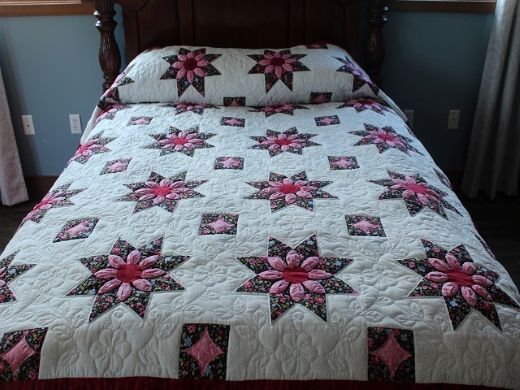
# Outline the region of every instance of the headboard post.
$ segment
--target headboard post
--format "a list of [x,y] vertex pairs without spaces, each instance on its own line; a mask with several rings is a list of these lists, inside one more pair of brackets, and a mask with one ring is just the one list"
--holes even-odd
[[368,42],[366,48],[366,67],[370,77],[375,83],[380,84],[382,80],[381,72],[385,54],[385,50],[383,40],[383,27],[387,20],[385,13],[388,11],[385,0],[370,0],[369,5],[369,33]]
[[105,81],[103,84],[103,91],[109,88],[119,74],[121,63],[121,57],[114,33],[117,24],[114,19],[115,12],[114,7],[114,0],[95,0],[95,10],[94,14],[97,19],[96,26],[101,35],[99,54],[99,61]]

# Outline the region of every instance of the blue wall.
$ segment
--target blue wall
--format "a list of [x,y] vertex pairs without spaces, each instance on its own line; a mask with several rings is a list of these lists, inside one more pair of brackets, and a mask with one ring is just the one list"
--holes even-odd
[[[441,168],[448,171],[460,171],[464,168],[465,159],[481,77],[493,20],[493,14],[421,13],[391,13],[385,29],[385,40],[387,52],[383,75],[384,80],[383,88],[396,102],[402,109],[415,109],[414,131],[425,145]],[[460,130],[447,130],[448,114],[449,109],[461,109]]]
[[[0,18],[0,62],[9,99],[24,169],[26,175],[58,175],[79,143],[79,135],[70,135],[68,113],[79,113],[84,127],[99,96],[102,79],[97,60],[99,36],[92,16],[57,16],[53,17],[32,17]],[[403,108],[415,109],[415,132],[445,170],[462,170],[493,16],[483,14],[391,13],[384,31],[388,57],[385,65],[383,89]],[[461,131],[447,130],[447,109],[462,109]],[[21,114],[33,114],[36,136],[23,136],[20,118]],[[118,28],[118,42],[122,44],[122,31]]]

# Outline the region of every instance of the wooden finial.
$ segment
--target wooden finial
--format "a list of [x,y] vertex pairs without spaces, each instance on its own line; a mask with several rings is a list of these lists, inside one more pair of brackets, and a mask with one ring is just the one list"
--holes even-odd
[[377,84],[380,84],[382,80],[381,73],[382,65],[384,61],[385,51],[383,40],[383,27],[387,20],[385,13],[388,11],[385,0],[370,0],[369,7],[369,36],[366,51],[366,65],[367,71],[372,80]]
[[96,26],[101,35],[99,54],[99,61],[105,81],[103,84],[103,91],[109,88],[119,74],[121,63],[121,57],[114,33],[117,24],[114,19],[115,14],[114,5],[114,0],[95,0],[95,6],[96,10],[94,14],[97,19]]

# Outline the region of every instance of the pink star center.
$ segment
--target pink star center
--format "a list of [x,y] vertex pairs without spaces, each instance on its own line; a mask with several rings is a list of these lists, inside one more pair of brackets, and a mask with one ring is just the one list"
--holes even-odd
[[283,183],[285,184],[281,184],[278,189],[279,191],[285,194],[294,194],[301,190],[301,186],[297,184],[289,183]]
[[384,133],[378,133],[376,137],[380,139],[385,142],[391,141],[389,142],[398,142],[399,140],[397,136],[393,134],[386,132]]
[[407,189],[417,194],[426,194],[428,193],[428,189],[424,184],[416,183],[407,183],[406,186]]
[[141,278],[142,272],[137,264],[125,263],[120,265],[116,272],[116,278],[118,279],[123,283],[131,283],[131,282]]
[[473,286],[475,283],[472,276],[473,275],[469,275],[463,272],[452,271],[448,271],[450,272],[447,272],[448,280],[460,286],[468,286],[466,287]]
[[382,361],[387,367],[391,378],[393,378],[401,363],[409,359],[412,355],[408,352],[402,348],[395,338],[391,332],[384,344],[378,349],[371,353],[376,357]]
[[193,58],[187,58],[184,62],[184,68],[187,70],[193,70],[198,67],[198,61]]
[[175,137],[177,138],[173,138],[173,140],[171,142],[176,145],[183,145],[189,142],[190,142],[190,140],[186,138],[182,137]]
[[206,327],[203,334],[199,340],[195,344],[188,348],[183,351],[188,354],[194,358],[198,364],[201,375],[205,373],[209,364],[218,357],[224,353],[220,347],[215,344],[208,332]]
[[328,117],[327,117],[323,119],[319,122],[326,124],[330,124],[334,122],[334,120],[332,118]]
[[282,272],[283,278],[283,279],[289,283],[302,283],[305,281],[309,280],[308,272],[303,269],[304,268],[299,267],[292,269],[287,268]]
[[293,143],[293,140],[291,140],[287,138],[277,138],[274,143],[280,146],[289,145]]
[[153,192],[156,197],[161,196],[165,196],[171,193],[172,191],[173,190],[169,187],[163,186],[158,186],[153,189]]

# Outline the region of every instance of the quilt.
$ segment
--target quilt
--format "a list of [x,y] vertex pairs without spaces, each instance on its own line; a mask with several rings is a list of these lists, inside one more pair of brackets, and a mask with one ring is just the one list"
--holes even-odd
[[[0,257],[0,385],[64,378],[116,378],[145,377],[184,380],[242,381],[249,380],[341,380],[384,383],[480,385],[520,389],[520,296],[509,275],[483,241],[447,179],[403,120],[401,113],[346,53],[329,44],[280,50],[230,51],[226,49],[176,47],[144,53],[124,72],[102,98],[81,143],[53,188],[29,213]],[[320,69],[309,84],[298,73],[313,73],[316,66]],[[230,72],[236,76],[237,85],[230,85]]]

